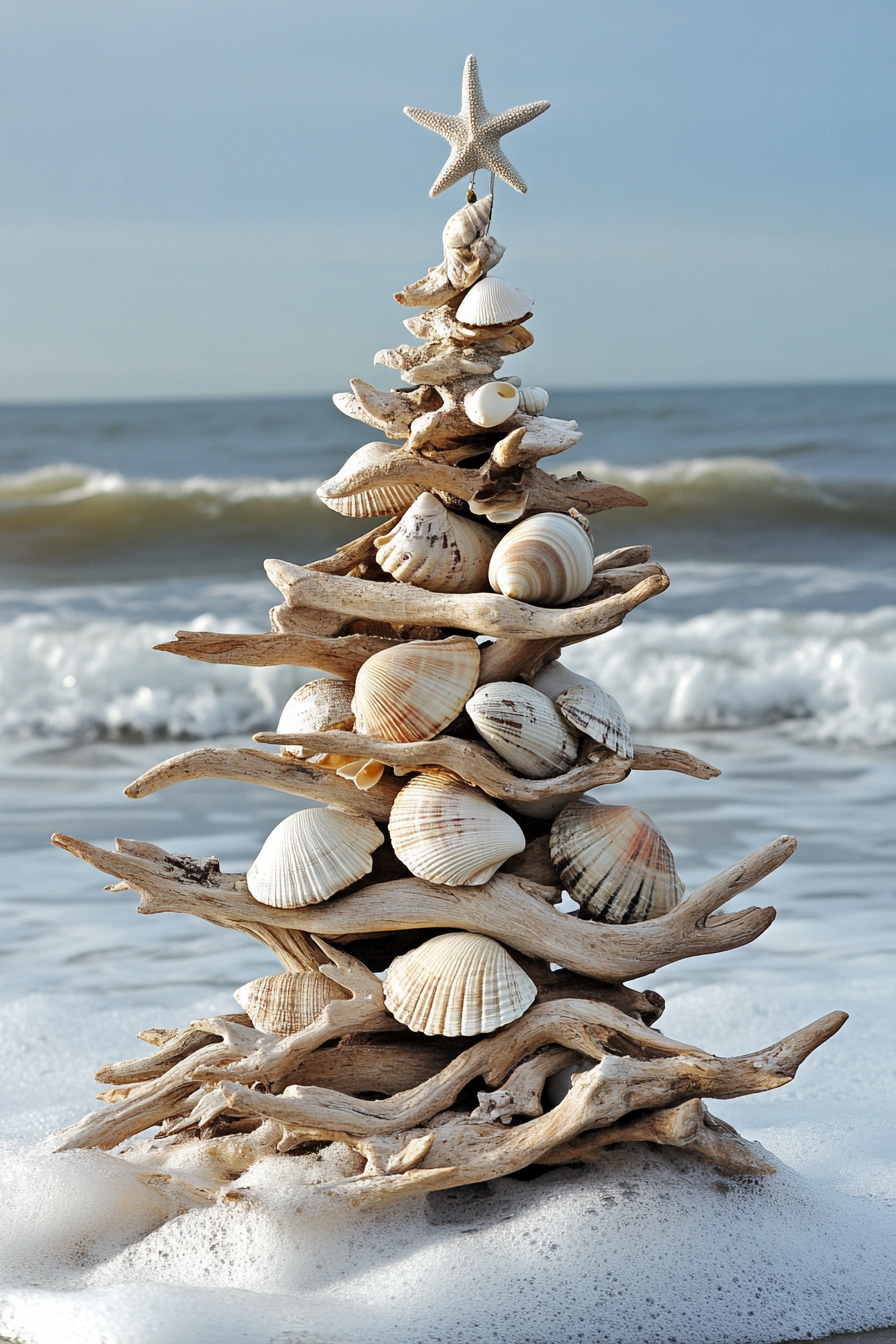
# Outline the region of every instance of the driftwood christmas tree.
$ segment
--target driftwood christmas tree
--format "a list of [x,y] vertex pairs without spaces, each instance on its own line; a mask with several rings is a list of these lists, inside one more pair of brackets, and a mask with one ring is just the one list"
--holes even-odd
[[[663,1000],[626,984],[681,959],[748,944],[770,926],[774,909],[719,910],[791,856],[796,840],[780,837],[684,897],[669,849],[649,818],[632,808],[601,805],[588,792],[639,770],[671,769],[707,781],[720,772],[683,751],[632,743],[623,709],[596,684],[562,667],[562,648],[607,632],[669,583],[644,544],[594,557],[587,515],[648,501],[612,485],[546,472],[537,464],[579,442],[576,424],[546,417],[547,393],[498,374],[507,358],[529,347],[532,301],[493,272],[505,249],[490,233],[495,174],[526,190],[500,149],[500,136],[547,108],[537,103],[492,117],[483,105],[474,58],[465,67],[463,109],[457,118],[407,108],[411,117],[450,139],[453,152],[432,194],[485,168],[493,190],[454,213],[443,230],[443,261],[394,297],[419,313],[404,324],[423,343],[379,351],[375,362],[399,371],[404,385],[384,393],[357,379],[335,404],[385,437],[362,448],[318,492],[325,505],[353,519],[390,517],[333,556],[306,566],[272,559],[266,570],[283,597],[264,636],[180,631],[165,652],[222,664],[311,667],[327,675],[302,686],[286,706],[278,729],[255,738],[281,751],[201,748],[163,762],[125,790],[136,799],[190,778],[231,778],[326,804],[288,816],[273,832],[247,875],[222,873],[215,859],[193,860],[142,842],[119,839],[115,854],[60,834],[53,841],[141,894],[140,913],[179,912],[242,931],[270,946],[284,970],[235,991],[243,1012],[141,1033],[155,1053],[101,1068],[104,1108],[52,1137],[56,1149],[114,1148],[157,1126],[155,1136],[123,1150],[183,1201],[247,1196],[246,1172],[260,1157],[338,1150],[341,1177],[304,1189],[302,1198],[356,1205],[503,1176],[533,1165],[597,1161],[608,1143],[640,1141],[684,1147],[729,1173],[765,1174],[774,1168],[703,1103],[779,1087],[846,1018],[837,1012],[754,1054],[725,1060],[656,1031]],[[189,1148],[217,1176],[201,1189],[180,1177]],[[554,909],[565,889],[579,906],[579,917]]]

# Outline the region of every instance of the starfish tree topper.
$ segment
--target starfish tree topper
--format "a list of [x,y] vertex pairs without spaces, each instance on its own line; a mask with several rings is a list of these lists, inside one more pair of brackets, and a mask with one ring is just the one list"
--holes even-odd
[[501,149],[500,142],[502,136],[532,120],[550,107],[550,102],[540,101],[518,106],[497,114],[490,113],[485,106],[475,56],[469,55],[466,60],[462,78],[462,105],[459,115],[444,114],[411,107],[404,107],[405,114],[419,124],[445,137],[451,145],[451,154],[428,194],[433,197],[479,169],[486,170],[501,178],[519,192],[525,193],[527,189],[525,182]]

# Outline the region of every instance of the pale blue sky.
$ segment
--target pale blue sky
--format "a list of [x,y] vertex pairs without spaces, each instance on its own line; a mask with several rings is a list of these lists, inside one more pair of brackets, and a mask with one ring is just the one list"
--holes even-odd
[[896,315],[893,250],[896,10],[892,0],[525,0],[485,5],[348,0],[10,0],[0,11],[0,398],[15,400],[331,391],[356,375],[383,382],[370,363],[376,349],[407,339],[391,292],[440,260],[440,226],[463,201],[459,186],[431,201],[426,191],[445,159],[446,143],[402,116],[404,103],[457,112],[463,59],[475,51],[491,109],[547,97],[552,110],[503,142],[530,186],[526,198],[499,184],[493,231],[508,247],[500,272],[536,297],[535,347],[516,363],[521,374],[552,387],[887,378],[896,375]]

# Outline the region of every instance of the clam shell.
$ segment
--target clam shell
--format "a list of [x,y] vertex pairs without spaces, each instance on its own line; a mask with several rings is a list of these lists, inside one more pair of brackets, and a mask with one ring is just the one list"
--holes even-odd
[[329,808],[304,809],[288,817],[271,832],[247,874],[247,885],[252,896],[261,903],[280,908],[294,908],[323,901],[372,871],[371,853],[383,843],[384,835],[366,815],[345,812]]
[[528,415],[539,415],[547,408],[549,401],[549,395],[545,389],[538,387],[526,387],[520,389],[519,409]]
[[248,983],[235,991],[233,997],[249,1016],[254,1027],[259,1030],[285,1035],[301,1030],[315,1020],[330,1001],[352,997],[350,993],[318,971],[282,973],[264,977]]
[[436,592],[476,592],[488,588],[488,563],[499,536],[486,527],[449,511],[439,499],[427,492],[420,496],[392,530],[375,540],[379,566],[397,580]]
[[[351,707],[353,688],[352,682],[335,678],[321,678],[306,683],[290,697],[281,713],[276,732],[286,734],[307,731],[319,732],[334,729],[350,729],[354,722]],[[324,757],[319,754],[308,758],[314,764],[340,764],[349,758]],[[304,749],[300,746],[282,746],[280,755],[302,758]]]
[[563,773],[574,764],[578,753],[578,740],[548,697],[522,682],[492,682],[479,688],[465,706],[481,737],[522,776],[540,779]]
[[624,759],[633,759],[633,744],[630,726],[623,710],[614,697],[590,679],[580,676],[556,662],[543,669],[533,680],[533,686],[551,698],[562,715],[576,730],[611,750]]
[[534,1001],[538,988],[498,942],[479,934],[460,932],[439,935],[392,961],[383,981],[386,1006],[399,1023],[425,1035],[472,1036],[490,1032],[519,1018]]
[[475,239],[487,236],[492,212],[492,196],[490,194],[479,200],[466,205],[449,218],[444,227],[442,235],[442,240],[444,248],[459,248],[469,246]]
[[438,641],[408,641],[376,654],[365,661],[357,676],[352,704],[357,732],[393,742],[428,741],[456,718],[475,687],[479,671],[479,650],[475,639],[454,636]]
[[523,520],[504,536],[493,553],[489,568],[489,583],[494,590],[522,601],[546,605],[555,605],[571,601],[585,591],[591,582],[593,570],[593,550],[590,538],[583,526],[566,513],[543,513]]
[[684,890],[667,843],[647,815],[630,807],[604,805],[584,798],[568,805],[554,822],[551,832],[551,857],[570,896],[593,918],[616,924],[644,921],[665,914],[679,902]]
[[417,876],[439,885],[483,885],[507,859],[525,848],[525,837],[519,824],[477,790],[449,773],[427,772],[414,776],[400,791],[391,810],[389,828],[395,855]]
[[469,419],[478,426],[488,428],[501,424],[514,414],[520,402],[520,391],[506,381],[494,381],[485,384],[467,394],[464,400],[464,408]]
[[470,288],[458,307],[455,315],[458,322],[464,326],[475,327],[501,326],[520,321],[531,315],[535,303],[519,289],[493,274],[489,274],[478,281]]

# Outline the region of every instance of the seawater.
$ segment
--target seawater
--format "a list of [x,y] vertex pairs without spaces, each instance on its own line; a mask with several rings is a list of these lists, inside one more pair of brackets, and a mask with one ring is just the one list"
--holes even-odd
[[0,821],[3,945],[3,1287],[0,1334],[37,1344],[165,1344],[221,1342],[465,1341],[475,1335],[508,1344],[620,1341],[756,1344],[892,1324],[896,1186],[888,1030],[896,949],[892,807],[896,786],[896,394],[894,386],[556,394],[550,413],[577,418],[586,435],[567,465],[644,492],[652,504],[595,518],[599,548],[648,540],[673,579],[669,592],[631,615],[620,629],[568,652],[567,662],[597,678],[625,704],[640,739],[684,746],[723,768],[718,781],[643,772],[600,796],[645,808],[667,836],[688,889],[783,831],[799,836],[797,856],[736,904],[775,904],[779,917],[757,943],[720,956],[678,963],[642,981],[667,997],[661,1030],[727,1055],[753,1050],[837,1007],[852,1017],[782,1090],[710,1106],[773,1154],[779,1174],[764,1181],[725,1180],[682,1152],[619,1148],[598,1165],[432,1197],[375,1215],[310,1220],[297,1215],[274,1170],[253,1169],[253,1209],[195,1211],[162,1226],[163,1206],[113,1155],[39,1152],[43,1136],[95,1107],[95,1068],[144,1050],[136,1031],[231,1009],[233,987],[277,968],[269,952],[240,935],[172,915],[137,918],[133,893],[105,894],[103,876],[47,844],[54,829],[107,845],[123,833],[244,870],[273,826],[297,806],[287,796],[219,781],[193,781],[134,804],[121,788],[158,759],[202,744],[245,743],[252,731],[270,727],[306,671],[215,667],[151,651],[177,628],[262,631],[276,594],[259,569],[265,555],[308,561],[362,530],[317,503],[314,487],[366,438],[323,400],[0,409]]

